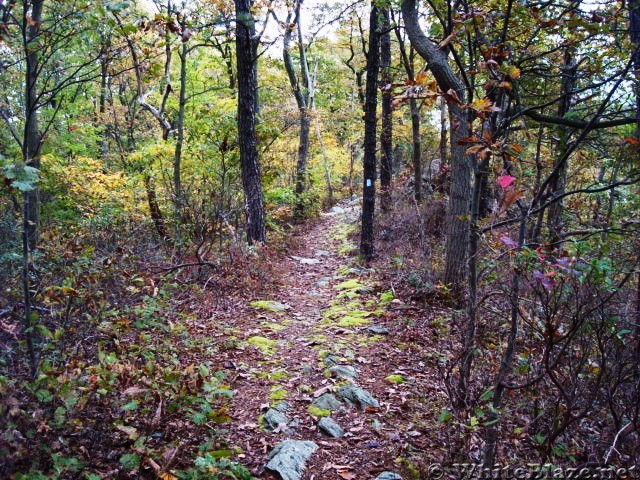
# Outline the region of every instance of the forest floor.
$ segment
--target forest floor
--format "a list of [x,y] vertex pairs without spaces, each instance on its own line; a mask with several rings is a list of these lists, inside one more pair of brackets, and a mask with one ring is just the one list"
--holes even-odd
[[[427,315],[419,308],[400,299],[378,270],[359,264],[351,237],[356,228],[359,206],[344,203],[303,228],[288,243],[290,247],[275,269],[273,283],[257,296],[216,313],[216,321],[210,325],[224,335],[232,334],[237,341],[219,353],[215,363],[223,367],[234,393],[229,408],[231,420],[220,432],[245,466],[260,479],[275,479],[279,476],[265,468],[268,453],[284,439],[311,440],[319,446],[307,463],[302,479],[373,479],[382,471],[398,472],[405,478],[425,478],[429,463],[444,460],[449,449],[439,418],[448,402],[440,367],[446,354],[442,336],[446,330],[444,311],[433,310]],[[337,396],[340,386],[355,384],[373,396],[380,406],[349,406],[344,402],[330,415],[345,431],[343,438],[331,438],[318,428],[319,417],[330,413],[309,407],[318,398],[327,393]],[[265,413],[284,401],[287,407],[281,423],[265,429]]]

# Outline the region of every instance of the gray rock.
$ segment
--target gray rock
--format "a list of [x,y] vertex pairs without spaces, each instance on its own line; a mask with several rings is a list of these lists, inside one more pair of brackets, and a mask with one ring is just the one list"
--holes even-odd
[[398,474],[394,472],[386,471],[378,475],[375,480],[402,480],[402,477]]
[[355,368],[351,366],[347,365],[335,365],[331,367],[330,366],[329,370],[332,375],[341,378],[351,380],[355,379],[357,376],[357,372]]
[[308,441],[286,440],[277,445],[269,454],[269,461],[265,468],[279,473],[283,480],[299,480],[302,476],[306,462],[318,447],[314,442]]
[[383,429],[383,425],[379,420],[375,419],[373,419],[372,423],[372,427],[375,432],[380,433],[381,433],[382,429]]
[[323,363],[327,366],[331,366],[338,365],[339,363],[339,358],[332,354],[328,354],[323,360]]
[[291,407],[286,401],[282,401],[282,402],[272,408],[280,412],[285,412],[291,409]]
[[353,351],[349,349],[345,349],[342,353],[345,358],[349,360],[355,360],[356,356],[354,352]]
[[379,403],[374,399],[370,393],[354,385],[347,385],[349,386],[344,386],[338,389],[338,395],[344,400],[351,405],[358,406],[362,409],[369,407],[380,407]]
[[286,425],[289,421],[286,415],[279,410],[275,408],[269,408],[263,417],[263,424],[265,429],[271,431],[275,430],[282,424]]
[[302,365],[300,368],[301,372],[304,374],[308,375],[313,373],[314,369],[312,366],[308,365]]
[[333,395],[328,393],[325,393],[313,401],[312,405],[320,409],[334,411],[338,409],[342,406],[341,402]]
[[378,325],[371,325],[371,326],[367,328],[367,331],[374,334],[381,335],[389,335],[390,331],[385,327]]
[[340,438],[344,436],[345,432],[340,426],[339,424],[332,419],[328,417],[322,417],[318,423],[318,427],[324,432],[331,437],[336,438]]
[[328,286],[332,279],[329,277],[322,277],[316,282],[316,286],[320,288],[324,288],[324,287]]
[[364,286],[355,290],[355,294],[356,293],[363,295],[367,295],[372,294],[375,292],[375,289],[371,287],[365,286]]

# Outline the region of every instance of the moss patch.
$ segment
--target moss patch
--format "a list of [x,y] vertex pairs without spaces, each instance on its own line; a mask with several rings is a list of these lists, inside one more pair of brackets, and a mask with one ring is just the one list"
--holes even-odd
[[261,322],[261,326],[262,325],[271,330],[275,332],[279,331],[286,330],[286,326],[281,324],[270,322]]
[[269,399],[275,402],[278,401],[284,400],[288,395],[288,391],[280,386],[275,386],[271,388],[271,392],[269,396]]
[[334,288],[338,290],[355,290],[360,288],[364,288],[366,286],[354,279],[350,279],[340,283],[335,286]]
[[269,300],[263,300],[259,301],[252,301],[249,305],[255,308],[269,311],[274,312],[281,312],[290,308],[290,306],[286,304],[280,302]]
[[277,341],[269,339],[265,337],[259,336],[253,336],[247,339],[247,343],[255,346],[260,349],[263,354],[268,355],[273,355],[277,348]]
[[389,290],[384,292],[380,295],[380,301],[379,299],[380,306],[385,306],[392,302],[395,298],[393,292]]
[[367,325],[371,323],[371,321],[365,318],[361,317],[356,317],[348,315],[343,317],[337,322],[337,326],[345,328],[353,327],[357,327]]
[[402,384],[406,381],[405,380],[403,376],[397,374],[393,374],[386,377],[385,380],[391,383],[398,384]]
[[323,409],[314,405],[309,405],[307,409],[308,413],[313,416],[318,418],[323,417],[327,417],[331,415],[331,410],[325,409]]

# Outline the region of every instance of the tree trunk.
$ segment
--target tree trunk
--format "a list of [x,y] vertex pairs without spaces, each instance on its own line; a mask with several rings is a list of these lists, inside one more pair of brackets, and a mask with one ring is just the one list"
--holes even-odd
[[[465,154],[466,148],[458,141],[469,136],[468,110],[462,109],[460,103],[465,101],[465,88],[448,63],[447,53],[425,36],[419,24],[415,0],[404,0],[402,4],[402,12],[406,30],[414,48],[428,63],[431,71],[440,89],[447,94],[451,132],[450,136],[452,180],[449,195],[448,220],[448,231],[446,245],[445,271],[443,281],[450,286],[455,293],[460,293],[467,277],[467,258],[469,242],[470,217],[471,179],[472,171],[470,161]],[[456,100],[449,92],[455,93],[460,101]]]
[[372,0],[370,18],[369,45],[367,61],[367,71],[365,101],[365,120],[364,143],[362,224],[361,233],[360,254],[368,261],[374,257],[374,222],[375,200],[376,161],[377,86],[380,61],[380,37],[378,25],[378,9]]
[[185,197],[182,185],[181,166],[182,155],[184,140],[184,130],[186,99],[187,73],[187,62],[188,50],[187,43],[183,42],[180,54],[180,79],[179,108],[175,126],[176,130],[176,143],[174,153],[173,166],[174,200],[177,219],[179,220],[183,217],[185,201]]
[[[569,46],[565,48],[564,57],[564,64],[562,68],[563,73],[561,85],[561,97],[557,112],[559,117],[564,117],[572,108],[576,79],[577,65],[573,56],[574,47]],[[549,231],[549,241],[551,245],[556,244],[561,238],[564,227],[563,214],[563,200],[558,200],[549,207],[547,215],[547,220]],[[566,187],[566,181],[568,161],[563,161],[549,185],[549,189],[555,198],[564,194]],[[561,126],[559,129],[560,134],[556,146],[557,158],[562,159],[567,148],[571,133],[571,128]]]
[[[25,164],[36,169],[40,169],[40,153],[42,142],[42,135],[39,129],[37,80],[40,72],[38,40],[42,21],[43,0],[33,0],[30,13],[27,7],[26,3],[23,11],[24,47],[26,54],[25,83],[25,120],[23,142],[23,160]],[[31,252],[35,250],[39,239],[40,203],[39,189],[35,188],[25,193],[25,202],[27,206],[24,211],[26,218],[24,224],[27,230],[27,245]]]
[[156,191],[150,174],[145,172],[143,180],[147,197],[148,204],[150,211],[150,215],[157,232],[163,239],[168,237],[166,229],[163,215],[158,203]]
[[414,198],[417,204],[420,204],[422,200],[422,173],[421,150],[420,121],[420,109],[415,98],[411,98],[409,102],[412,127],[412,158],[414,178]]
[[[307,169],[310,135],[310,113],[312,94],[312,87],[306,55],[306,51],[302,37],[302,31],[300,21],[300,0],[295,3],[294,10],[289,12],[285,25],[285,32],[283,40],[283,58],[285,67],[297,105],[299,114],[299,140],[296,170],[296,217],[302,217],[305,211],[303,194],[307,191]],[[296,72],[293,60],[289,51],[293,29],[297,29],[298,39],[298,47],[300,59],[300,79]]]
[[252,4],[252,0],[235,0],[236,20],[236,58],[238,77],[238,137],[247,222],[247,240],[249,244],[266,241],[263,199],[260,178],[256,133],[257,95],[257,44],[255,22],[250,11]]
[[392,99],[391,85],[393,80],[393,76],[391,70],[391,48],[390,27],[389,10],[384,8],[381,12],[382,24],[382,31],[380,41],[380,52],[382,95],[381,132],[380,138],[381,152],[380,178],[381,198],[381,210],[388,211],[391,205],[391,186],[393,163],[393,143]]

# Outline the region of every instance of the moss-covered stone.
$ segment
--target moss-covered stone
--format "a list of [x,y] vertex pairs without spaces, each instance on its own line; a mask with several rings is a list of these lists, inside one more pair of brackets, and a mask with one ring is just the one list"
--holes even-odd
[[353,327],[357,327],[367,325],[371,323],[370,319],[360,317],[356,317],[348,315],[343,317],[337,322],[337,326],[345,328]]
[[403,376],[397,374],[393,374],[386,377],[385,380],[391,383],[397,384],[401,384],[405,382],[405,380]]
[[268,355],[273,355],[277,349],[277,341],[260,336],[253,336],[247,339],[247,343],[255,346],[260,349],[263,354]]
[[288,391],[282,387],[280,386],[275,386],[271,388],[271,392],[269,396],[269,399],[273,401],[280,401],[285,399],[288,395]]
[[309,405],[307,408],[308,413],[314,417],[320,418],[325,417],[327,417],[331,415],[331,410],[318,407],[314,405]]
[[381,306],[385,306],[392,302],[395,298],[393,292],[389,290],[384,292],[380,295],[380,298],[379,302]]
[[286,310],[290,308],[290,306],[286,304],[280,302],[269,300],[262,300],[260,301],[252,301],[249,305],[255,308],[269,311],[274,312],[281,312]]
[[334,287],[335,289],[343,291],[344,290],[355,290],[366,287],[357,280],[355,279],[351,279],[342,282],[338,284]]

